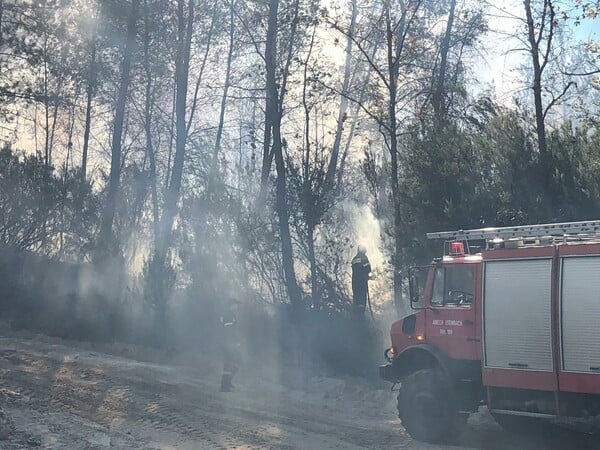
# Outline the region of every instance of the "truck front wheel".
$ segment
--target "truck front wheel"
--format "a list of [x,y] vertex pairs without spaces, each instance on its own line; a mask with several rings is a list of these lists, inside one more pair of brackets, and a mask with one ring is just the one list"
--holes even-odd
[[407,376],[402,382],[398,395],[397,410],[402,423],[407,432],[416,440],[433,443],[442,441],[448,437],[457,419],[457,412],[454,406],[452,386],[441,371],[436,369],[424,369]]

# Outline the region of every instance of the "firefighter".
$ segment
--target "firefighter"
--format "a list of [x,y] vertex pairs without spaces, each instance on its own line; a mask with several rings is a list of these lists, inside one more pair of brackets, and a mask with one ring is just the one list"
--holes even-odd
[[355,317],[363,319],[367,303],[368,291],[368,282],[370,278],[371,266],[368,258],[366,255],[367,251],[365,245],[359,245],[358,247],[356,256],[352,260],[352,280],[353,302],[353,310]]
[[238,361],[238,344],[236,315],[237,309],[237,301],[232,299],[228,303],[226,308],[220,318],[220,322],[223,330],[222,342],[223,346],[223,370],[221,382],[221,392],[229,392],[233,391],[234,387],[232,383],[233,378],[238,369],[237,363]]

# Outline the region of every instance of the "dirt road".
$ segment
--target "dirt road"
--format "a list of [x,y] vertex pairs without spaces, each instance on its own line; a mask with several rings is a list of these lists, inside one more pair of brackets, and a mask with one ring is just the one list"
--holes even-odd
[[359,380],[342,380],[320,377],[302,378],[300,374],[276,372],[267,368],[249,369],[239,377],[236,393],[218,393],[219,367],[215,362],[186,359],[185,364],[176,359],[169,363],[143,362],[122,355],[140,356],[138,351],[127,347],[118,348],[115,356],[112,348],[70,343],[34,335],[0,337],[0,404],[12,426],[0,431],[8,439],[0,440],[0,449],[40,448],[59,449],[226,449],[230,448],[315,449],[399,448],[403,449],[474,448],[504,449],[583,448],[600,448],[597,441],[586,436],[566,434],[551,437],[536,435],[520,437],[503,432],[484,412],[471,416],[467,429],[449,447],[426,445],[411,440],[404,432],[395,416],[393,394],[386,390],[376,389]]

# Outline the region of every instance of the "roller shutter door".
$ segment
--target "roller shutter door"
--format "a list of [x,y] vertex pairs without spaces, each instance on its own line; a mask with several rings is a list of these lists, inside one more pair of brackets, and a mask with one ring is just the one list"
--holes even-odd
[[562,258],[561,298],[562,340],[562,349],[563,369],[567,371],[580,372],[600,372],[600,257],[592,257]]
[[553,371],[551,327],[551,289],[552,259],[532,259],[525,260],[489,261],[485,263],[484,306],[484,329],[485,361],[486,367],[497,368],[548,371]]

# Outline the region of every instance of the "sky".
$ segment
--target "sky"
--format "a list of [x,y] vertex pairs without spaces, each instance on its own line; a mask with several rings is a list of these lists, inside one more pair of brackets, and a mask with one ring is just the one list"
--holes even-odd
[[[514,16],[524,16],[524,7],[522,0],[504,0],[500,6],[490,4],[487,8],[487,17],[490,30],[483,39],[484,52],[480,58],[474,62],[474,75],[479,81],[482,91],[492,86],[499,101],[508,103],[512,102],[514,94],[523,88],[523,79],[518,67],[524,62],[525,55],[524,51],[515,51],[520,45],[519,41],[513,37],[516,31],[523,26],[523,22]],[[600,40],[600,20],[584,19],[579,26],[574,26],[572,38],[577,41],[584,42],[590,39]]]

